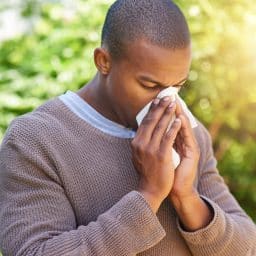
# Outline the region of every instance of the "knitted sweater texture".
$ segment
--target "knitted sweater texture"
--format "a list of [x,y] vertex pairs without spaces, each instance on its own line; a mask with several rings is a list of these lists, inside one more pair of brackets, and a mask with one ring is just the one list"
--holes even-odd
[[256,256],[256,226],[239,205],[226,186],[216,167],[216,160],[213,154],[211,138],[205,127],[199,122],[194,131],[201,153],[195,185],[201,197],[213,208],[214,216],[209,226],[193,232],[186,232],[180,224],[177,214],[169,201],[164,199],[158,212],[154,214],[144,197],[137,190],[139,176],[132,163],[131,139],[114,137],[99,130],[75,115],[60,99],[55,98],[48,101],[33,111],[13,120],[7,130],[0,149],[0,247],[5,256],[23,256],[27,255],[46,256],[136,256],[215,256]]

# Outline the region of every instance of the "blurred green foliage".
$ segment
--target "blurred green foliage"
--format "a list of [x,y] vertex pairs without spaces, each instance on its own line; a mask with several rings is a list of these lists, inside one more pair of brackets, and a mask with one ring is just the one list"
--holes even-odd
[[[186,87],[181,91],[181,95],[185,100],[193,112],[206,126],[212,135],[214,148],[221,174],[225,179],[232,192],[249,215],[256,221],[256,114],[256,87],[253,83],[256,79],[256,53],[255,49],[256,41],[254,34],[256,26],[256,6],[253,0],[243,1],[220,0],[216,1],[200,0],[180,0],[176,3],[181,7],[188,21],[191,30],[193,42],[193,60],[189,80]],[[100,44],[100,33],[107,9],[113,1],[99,0],[75,1],[74,8],[66,8],[58,2],[43,3],[39,1],[23,1],[22,14],[28,18],[36,13],[39,17],[31,33],[0,43],[0,140],[11,120],[17,116],[32,110],[48,99],[63,93],[67,90],[76,90],[88,82],[96,70],[93,63],[93,49]]]

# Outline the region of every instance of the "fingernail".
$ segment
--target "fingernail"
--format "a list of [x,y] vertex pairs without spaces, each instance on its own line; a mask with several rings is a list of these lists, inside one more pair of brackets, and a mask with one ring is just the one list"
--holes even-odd
[[157,97],[153,102],[153,103],[157,105],[160,101]]
[[180,123],[182,121],[178,118],[176,118],[175,121],[176,123]]
[[163,102],[164,100],[165,102],[170,100],[170,98],[171,97],[167,96],[163,98]]

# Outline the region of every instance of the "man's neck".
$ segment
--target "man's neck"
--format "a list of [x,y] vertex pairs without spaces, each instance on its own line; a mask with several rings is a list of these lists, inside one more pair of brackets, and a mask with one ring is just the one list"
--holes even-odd
[[119,124],[123,125],[111,106],[110,102],[105,92],[105,88],[104,87],[100,82],[99,75],[97,74],[94,78],[94,79],[84,86],[78,91],[76,93],[91,106],[98,112],[108,119]]

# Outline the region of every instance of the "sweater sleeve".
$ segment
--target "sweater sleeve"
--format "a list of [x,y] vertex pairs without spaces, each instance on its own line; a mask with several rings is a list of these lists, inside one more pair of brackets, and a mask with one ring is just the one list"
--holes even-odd
[[198,190],[201,197],[212,209],[214,213],[214,217],[207,227],[193,232],[187,232],[183,229],[178,220],[177,221],[178,228],[189,247],[193,255],[200,256],[216,255],[221,256],[228,256],[232,255],[241,256],[255,256],[256,248],[256,226],[240,206],[229,190],[223,179],[220,175],[216,167],[217,163],[213,153],[212,142],[209,132],[200,123],[203,143],[199,143],[206,148],[201,148],[204,163],[200,175],[199,173]]
[[96,220],[84,225],[76,226],[75,213],[58,176],[49,161],[46,151],[38,147],[38,140],[36,136],[26,138],[22,141],[9,132],[3,140],[0,151],[0,247],[4,255],[20,256],[24,255],[49,256],[101,255],[107,256],[120,255],[134,255],[156,245],[166,234],[157,217],[151,209],[145,198],[138,192],[134,190],[125,195],[107,211],[98,216]]

